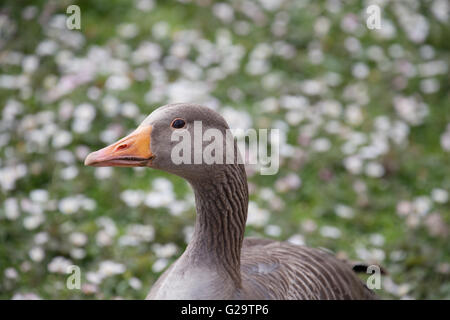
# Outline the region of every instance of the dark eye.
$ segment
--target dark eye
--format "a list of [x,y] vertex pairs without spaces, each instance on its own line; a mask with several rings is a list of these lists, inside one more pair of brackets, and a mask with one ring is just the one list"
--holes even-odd
[[184,127],[185,125],[185,121],[182,119],[176,119],[172,121],[171,126],[172,127],[176,129],[179,129]]

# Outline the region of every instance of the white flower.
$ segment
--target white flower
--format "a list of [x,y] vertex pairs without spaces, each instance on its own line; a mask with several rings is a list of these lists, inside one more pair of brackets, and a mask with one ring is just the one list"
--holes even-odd
[[329,29],[331,25],[330,21],[327,17],[321,16],[317,18],[314,25],[314,29],[315,33],[319,36],[323,36],[327,34]]
[[440,142],[442,147],[444,151],[450,152],[450,125],[448,125],[446,132],[445,132],[441,135]]
[[43,208],[42,204],[37,203],[33,202],[26,198],[21,200],[21,209],[25,212],[27,212],[33,215],[39,215],[43,213],[42,206]]
[[365,247],[361,246],[358,246],[355,250],[359,258],[360,259],[364,261],[383,261],[385,257],[385,252],[382,250],[378,248],[374,248],[370,250]]
[[118,33],[121,37],[126,38],[128,39],[133,38],[137,35],[139,30],[138,29],[137,25],[132,23],[123,23],[125,24],[120,24],[117,29],[118,29]]
[[160,258],[159,260],[158,258],[152,266],[152,271],[156,273],[158,273],[165,269],[168,264],[168,260],[165,258]]
[[[121,246],[127,246],[134,247],[139,245],[140,243],[139,239],[137,237],[129,235],[124,235],[119,238],[118,243]],[[98,243],[99,243],[98,239],[97,242]]]
[[293,244],[298,245],[305,245],[305,240],[303,236],[299,234],[294,234],[296,235],[291,236],[287,241]]
[[15,293],[13,297],[12,296],[12,300],[41,300],[42,298],[36,294],[34,293],[28,292],[30,293]]
[[215,16],[219,18],[222,22],[228,23],[232,21],[234,18],[234,10],[229,4],[221,2],[223,3],[218,3],[214,4],[212,9]]
[[170,25],[165,21],[162,21],[155,23],[152,28],[152,33],[153,37],[157,39],[161,39],[167,37],[169,33],[170,29]]
[[111,127],[110,127],[100,133],[100,140],[105,143],[111,143],[118,139],[121,133],[121,130],[117,127],[113,127],[115,126]]
[[74,113],[74,117],[80,119],[90,122],[95,118],[96,114],[96,110],[94,106],[92,104],[88,103],[82,103],[76,107]]
[[325,237],[330,238],[336,239],[341,237],[341,232],[338,228],[331,226],[324,226],[320,228],[320,234]]
[[86,255],[86,251],[84,249],[80,248],[74,248],[70,250],[70,256],[75,259],[83,259]]
[[397,58],[395,59],[402,58],[404,55],[404,50],[402,46],[396,43],[396,44],[391,45],[388,50],[389,54],[392,58]]
[[125,117],[132,118],[132,119],[137,117],[139,114],[139,109],[137,105],[131,102],[125,102],[121,107],[121,112]]
[[[300,178],[297,174],[291,173],[284,177],[277,180],[275,184],[275,187],[278,192],[286,192],[290,190],[294,190],[298,189],[301,185],[302,182]],[[273,198],[273,195],[270,197]],[[267,189],[265,192],[267,193]]]
[[83,195],[77,195],[73,196],[64,198],[59,201],[58,206],[59,211],[63,213],[64,214],[73,214],[77,212],[81,209],[90,211],[94,210],[96,206],[96,202],[93,200],[88,198]]
[[183,228],[184,239],[185,243],[189,243],[193,236],[195,230],[193,226],[187,226]]
[[137,290],[141,289],[142,285],[142,283],[138,278],[132,277],[134,278],[130,278],[128,284],[129,282],[130,287],[131,287],[136,290]]
[[305,94],[310,95],[317,95],[321,94],[324,90],[325,88],[324,84],[319,81],[311,79],[312,80],[304,80],[301,84],[301,89]]
[[362,63],[357,63],[353,66],[352,71],[352,75],[357,78],[360,79],[366,79],[369,74],[370,70],[366,64]]
[[45,256],[45,254],[44,250],[40,247],[34,247],[29,251],[29,255],[32,261],[38,262],[42,261]]
[[10,220],[16,220],[20,215],[20,213],[18,203],[16,198],[7,198],[4,203],[5,217]]
[[312,220],[310,219],[306,219],[301,225],[302,228],[305,232],[310,233],[314,232],[317,228],[317,224]]
[[210,90],[210,87],[207,83],[199,81],[193,81],[179,80],[169,84],[167,89],[168,103],[176,103],[181,101],[186,102],[195,102],[199,103],[207,101]]
[[435,0],[431,5],[431,10],[437,19],[439,20],[443,23],[447,23],[449,19],[449,8],[450,6],[447,0]]
[[345,48],[351,53],[353,53],[361,51],[361,45],[360,41],[356,38],[352,37],[349,37],[345,39],[344,44]]
[[443,189],[437,188],[432,190],[431,196],[433,200],[434,201],[438,203],[445,203],[448,201],[449,197],[449,195],[447,191]]
[[94,86],[87,89],[87,97],[92,100],[97,100],[101,97],[102,93],[102,91],[98,88]]
[[24,108],[23,104],[20,102],[16,100],[12,99],[8,99],[4,107],[3,106],[2,115],[3,119],[7,121],[11,121],[13,120],[19,115],[23,112]]
[[103,111],[105,112],[107,116],[111,117],[115,116],[119,113],[120,109],[120,105],[119,100],[115,97],[110,95],[106,95],[102,100]]
[[395,25],[389,20],[387,19],[382,19],[381,24],[381,29],[376,29],[376,32],[381,38],[386,39],[391,39],[395,37],[397,32],[396,29]]
[[406,141],[410,131],[410,129],[408,125],[402,121],[399,120],[394,123],[389,133],[389,135],[393,141],[397,144],[400,144]]
[[351,156],[344,159],[344,165],[347,170],[351,173],[353,174],[357,174],[361,173],[363,165],[363,163],[360,157],[356,156]]
[[267,210],[259,208],[257,204],[253,201],[249,201],[248,212],[247,225],[250,225],[258,227],[264,226],[268,221],[270,217],[270,213]]
[[25,229],[29,230],[33,230],[39,227],[44,221],[45,220],[43,215],[41,214],[34,214],[36,215],[31,215],[24,218],[23,223]]
[[144,42],[139,45],[139,46],[132,54],[132,60],[133,64],[137,64],[137,65],[145,63],[147,63],[158,60],[161,56],[162,55],[162,51],[161,47],[157,44],[152,42]]
[[335,206],[335,211],[336,213],[339,217],[349,219],[354,217],[354,212],[352,208],[348,206],[341,204],[339,204]]
[[96,204],[95,200],[82,196],[80,201],[81,207],[82,208],[85,210],[90,211],[94,210],[96,208]]
[[168,208],[171,215],[175,216],[179,216],[180,215],[185,211],[191,207],[190,204],[185,201],[172,201],[172,202],[168,204]]
[[96,221],[98,225],[104,229],[106,233],[112,236],[115,236],[117,233],[117,228],[115,223],[112,219],[108,217],[103,216],[99,218]]
[[127,227],[127,235],[135,237],[138,241],[145,242],[149,242],[153,241],[155,233],[154,227],[150,225],[144,225],[134,224]]
[[28,5],[30,6],[27,6],[23,9],[22,14],[23,19],[28,20],[30,20],[34,18],[39,11],[38,12],[38,7],[32,5]]
[[418,102],[414,97],[395,96],[393,100],[394,106],[396,111],[402,119],[413,125],[418,125],[422,123],[429,112],[428,107],[426,104]]
[[264,59],[250,59],[247,65],[246,66],[246,72],[251,75],[256,76],[258,75],[262,75],[270,70],[270,65],[268,61]]
[[358,105],[354,104],[350,104],[350,105],[346,107],[345,112],[346,121],[351,124],[354,125],[360,125],[363,121],[364,119],[362,111],[361,113],[361,109]]
[[58,49],[58,45],[55,41],[51,40],[45,40],[41,42],[36,49],[36,53],[41,56],[49,55],[53,55]]
[[279,6],[282,6],[284,2],[283,0],[258,0],[263,8],[268,11],[275,11],[281,7]]
[[[226,107],[221,110],[221,114],[230,125],[232,130],[233,129],[246,130],[250,128],[252,124],[252,120],[251,117],[248,112],[234,109],[229,107]],[[241,132],[237,132],[238,135]]]
[[140,205],[143,202],[144,198],[144,193],[140,190],[126,190],[122,192],[120,196],[121,200],[125,202],[127,206],[132,207],[136,207]]
[[113,171],[111,167],[97,167],[99,168],[95,168],[95,170],[94,174],[97,179],[102,180],[106,179],[111,177]]
[[152,247],[153,250],[158,258],[169,258],[173,256],[177,253],[178,249],[176,245],[173,243],[168,243],[164,245],[158,244],[154,244]]
[[90,121],[84,120],[86,119],[75,118],[73,122],[71,127],[73,132],[80,133],[85,133],[89,131],[91,127],[91,125]]
[[154,0],[137,0],[136,3],[136,8],[142,11],[146,12],[151,11],[154,7],[155,5]]
[[104,277],[104,275],[103,275],[98,272],[94,272],[90,271],[91,272],[87,272],[86,277],[86,279],[90,282],[94,284],[100,284],[102,281]]
[[38,68],[39,64],[39,58],[33,55],[29,55],[31,56],[27,56],[23,59],[22,64],[23,71],[26,73],[32,73]]
[[96,242],[98,246],[102,247],[109,246],[112,244],[113,240],[111,236],[104,230],[100,230],[96,235]]
[[60,150],[56,152],[55,156],[55,160],[56,160],[65,164],[71,164],[74,162],[75,158],[72,152],[68,150]]
[[109,260],[105,260],[107,261],[103,261],[100,263],[98,273],[103,276],[106,277],[112,276],[123,273],[127,270],[126,269],[125,265]]
[[30,199],[35,202],[44,203],[48,201],[48,194],[47,190],[41,189],[36,189],[30,192]]
[[64,180],[71,180],[77,177],[78,173],[78,170],[76,166],[70,166],[65,168],[60,171],[61,178]]
[[84,246],[87,242],[88,238],[86,235],[86,234],[79,232],[73,232],[75,233],[71,233],[69,237],[70,242],[76,246]]
[[430,211],[432,207],[432,203],[431,199],[427,196],[420,196],[416,198],[415,198],[413,202],[414,210],[420,215],[425,215]]
[[413,210],[413,205],[411,202],[402,200],[404,201],[400,201],[397,205],[397,213],[401,216],[406,216],[410,214]]
[[59,211],[60,211],[64,214],[71,214],[75,213],[79,210],[80,206],[80,204],[79,200],[75,197],[67,197],[60,200],[58,206]]
[[151,208],[155,208],[162,207],[169,205],[173,200],[174,202],[174,196],[173,192],[166,192],[168,193],[160,192],[149,192],[146,196],[144,201],[145,205]]
[[171,181],[165,178],[156,178],[155,180],[154,178],[152,185],[154,190],[160,192],[169,192],[173,190],[173,185]]
[[376,178],[382,177],[384,175],[385,171],[384,167],[380,164],[376,162],[369,162],[366,167],[366,169],[365,171],[368,176]]
[[9,279],[17,279],[19,275],[17,271],[15,271],[17,270],[11,267],[7,268],[6,268],[4,272],[5,277]]
[[281,235],[282,231],[281,227],[276,225],[269,225],[265,227],[265,233],[270,236],[273,237],[279,237]]
[[70,132],[62,130],[56,132],[53,137],[52,144],[53,147],[58,149],[64,147],[68,145],[72,142],[72,135]]
[[379,46],[375,45],[372,45],[367,48],[367,55],[369,58],[370,59],[374,61],[381,62],[386,60],[386,57],[383,50],[384,49]]
[[352,33],[356,31],[360,25],[358,21],[358,17],[354,14],[348,13],[342,18],[340,26],[343,31],[348,33]]
[[128,89],[131,84],[131,83],[130,79],[126,76],[122,75],[111,75],[107,80],[105,84],[105,87],[112,90],[124,90]]
[[63,274],[67,273],[68,267],[72,265],[72,261],[68,259],[61,256],[56,256],[58,257],[53,258],[51,262],[48,264],[47,268],[49,272],[55,273],[59,273]]
[[318,152],[324,152],[328,151],[331,147],[331,142],[326,138],[318,138],[313,141],[311,147],[312,145],[312,149]]
[[44,232],[38,232],[34,237],[34,243],[37,245],[42,245],[48,242],[49,238],[48,233]]
[[424,63],[417,66],[420,76],[425,77],[432,77],[447,73],[448,71],[448,65],[445,61],[441,60],[436,60],[432,61],[429,61]]
[[383,235],[379,234],[372,234],[370,237],[370,241],[373,245],[378,246],[383,246],[385,242],[385,239]]
[[404,260],[407,256],[406,252],[401,250],[396,250],[391,252],[390,257],[391,260],[396,262]]
[[434,93],[438,91],[440,87],[440,84],[438,80],[434,78],[428,78],[430,79],[425,79],[420,82],[420,85],[421,91],[425,93],[426,94],[430,94]]

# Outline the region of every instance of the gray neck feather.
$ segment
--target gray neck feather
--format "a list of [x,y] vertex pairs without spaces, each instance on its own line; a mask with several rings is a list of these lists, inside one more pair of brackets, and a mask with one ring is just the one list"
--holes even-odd
[[193,180],[189,181],[194,189],[197,214],[194,235],[186,250],[185,254],[193,265],[199,265],[206,264],[219,272],[227,274],[232,280],[237,289],[241,287],[240,264],[240,256],[247,216],[248,202],[248,191],[247,180],[244,165],[221,165],[220,170],[214,169],[214,173],[207,179],[203,178],[197,181]]

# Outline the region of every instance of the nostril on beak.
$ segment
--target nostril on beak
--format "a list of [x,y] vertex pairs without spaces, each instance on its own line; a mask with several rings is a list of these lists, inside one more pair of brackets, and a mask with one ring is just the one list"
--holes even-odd
[[116,147],[116,151],[122,150],[127,148],[128,146],[128,144],[120,144],[120,145]]

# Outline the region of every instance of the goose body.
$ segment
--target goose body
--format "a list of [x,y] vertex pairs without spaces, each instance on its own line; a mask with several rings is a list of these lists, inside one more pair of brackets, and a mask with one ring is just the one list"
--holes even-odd
[[[238,161],[239,155],[236,147],[233,164],[227,162],[208,164],[174,163],[172,154],[177,142],[172,138],[173,133],[188,132],[193,133],[194,121],[202,121],[203,130],[216,129],[225,134],[228,126],[225,120],[216,112],[206,107],[190,104],[172,104],[158,108],[130,135],[105,148],[90,154],[85,161],[85,165],[100,166],[145,166],[166,171],[180,176],[188,181],[194,190],[197,214],[194,235],[181,257],[168,268],[152,287],[146,299],[376,299],[375,294],[365,286],[347,263],[338,259],[328,252],[318,249],[265,239],[248,238],[244,239],[244,234],[248,205],[248,193],[246,173],[243,165]],[[191,146],[192,158],[195,153],[194,142]]]
[[216,269],[186,263],[183,257],[176,261],[157,281],[146,299],[250,299],[254,300],[277,299],[307,300],[340,299],[377,299],[374,293],[366,287],[356,275],[348,264],[337,259],[326,251],[295,245],[289,243],[255,238],[244,238],[241,254],[241,272],[242,284],[239,289],[230,281],[224,281],[226,276],[220,276]]

